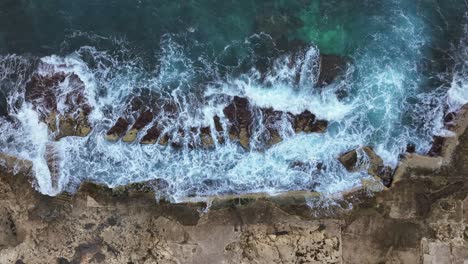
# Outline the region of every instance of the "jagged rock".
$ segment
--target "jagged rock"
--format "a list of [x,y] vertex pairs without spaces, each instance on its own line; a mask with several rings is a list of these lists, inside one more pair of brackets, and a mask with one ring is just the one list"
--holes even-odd
[[160,136],[162,131],[158,124],[155,124],[150,128],[140,142],[142,144],[155,144]]
[[215,115],[213,118],[215,129],[217,133],[216,138],[217,136],[218,143],[223,144],[224,142],[224,135],[223,137],[224,130],[220,120],[219,116]]
[[320,56],[320,69],[317,84],[319,86],[324,86],[330,84],[336,77],[344,72],[346,64],[346,60],[343,57],[335,55],[328,55],[324,54]]
[[215,146],[215,143],[213,138],[211,134],[211,128],[209,127],[202,127],[200,130],[200,137],[201,143],[203,148],[207,149],[212,148]]
[[171,146],[174,148],[181,148],[184,146],[185,140],[185,136],[186,134],[183,128],[178,128],[176,132],[172,135],[171,140]]
[[382,158],[377,155],[370,147],[364,147],[359,150],[352,150],[343,154],[338,159],[349,172],[354,172],[359,171],[365,169],[364,164],[359,158],[358,151],[362,151],[366,158],[368,162],[367,172],[371,175],[376,176],[382,179],[383,183],[388,187],[390,186],[393,180],[393,169],[390,167],[384,165]]
[[106,135],[106,139],[110,141],[116,141],[121,137],[122,137],[127,130],[127,129],[129,125],[128,121],[124,118],[120,117],[117,121],[115,125],[108,131]]
[[229,136],[231,140],[238,140],[243,148],[249,150],[250,148],[250,126],[253,121],[253,115],[250,108],[250,104],[248,99],[236,96],[235,96],[231,104],[228,105],[223,111],[225,115],[228,119],[230,123]]
[[158,143],[163,146],[167,146],[169,142],[170,138],[169,132],[168,134],[167,132],[163,134],[160,139]]
[[[56,140],[69,136],[78,136],[83,137],[88,135],[91,131],[91,126],[88,120],[88,117],[92,109],[84,95],[85,86],[82,80],[75,74],[71,74],[62,72],[58,72],[47,75],[34,74],[26,85],[25,99],[33,104],[35,110],[40,114],[41,120],[47,124],[50,131],[56,134]],[[58,101],[64,103],[59,108]],[[67,85],[66,90],[62,87]]]
[[328,125],[328,122],[324,120],[317,120],[314,114],[313,115],[310,111],[306,110],[300,114],[296,115],[289,114],[292,116],[293,122],[293,126],[296,133],[304,132],[307,133],[317,132],[321,133],[325,132]]
[[151,110],[147,110],[142,113],[135,122],[132,127],[126,134],[121,141],[126,142],[133,142],[136,138],[139,132],[147,125],[152,122],[152,121],[154,117],[153,113]]
[[428,155],[433,157],[436,156],[440,156],[442,155],[442,151],[445,139],[444,137],[438,136],[434,136],[433,139],[432,146],[428,153]]
[[280,125],[281,120],[282,122],[282,117],[284,113],[280,111],[276,111],[271,108],[267,108],[265,109],[261,109],[262,117],[262,122],[266,129],[266,133],[261,140],[264,141],[267,147],[270,147],[276,144],[277,144],[283,140],[279,132],[278,128]]

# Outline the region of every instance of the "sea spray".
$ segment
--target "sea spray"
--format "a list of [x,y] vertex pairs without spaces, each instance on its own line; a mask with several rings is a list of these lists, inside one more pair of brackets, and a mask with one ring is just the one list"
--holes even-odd
[[[112,187],[136,182],[157,180],[165,183],[167,194],[174,201],[187,197],[264,192],[274,194],[297,190],[311,190],[330,195],[359,186],[362,180],[369,177],[365,169],[349,173],[337,159],[343,152],[370,145],[388,166],[396,167],[399,156],[409,143],[414,144],[418,153],[424,154],[431,146],[432,136],[440,131],[446,109],[455,110],[466,102],[466,45],[451,51],[456,61],[449,87],[433,87],[428,84],[440,72],[421,70],[424,61],[430,54],[429,46],[437,40],[431,29],[409,1],[391,1],[384,4],[372,4],[371,15],[362,17],[360,9],[353,24],[367,23],[369,27],[332,26],[334,17],[326,21],[325,29],[333,29],[331,33],[310,32],[312,25],[303,25],[310,34],[305,38],[311,42],[284,49],[284,39],[273,32],[261,32],[225,43],[221,50],[201,40],[204,29],[198,25],[184,25],[182,32],[160,34],[151,49],[139,52],[140,46],[132,46],[134,34],[124,38],[77,30],[65,37],[61,50],[40,58],[15,55],[2,56],[0,73],[2,90],[7,96],[9,117],[0,119],[0,151],[33,161],[38,190],[53,195],[63,190],[74,191],[82,181],[95,181]],[[92,107],[89,119],[93,129],[87,137],[65,137],[56,142],[34,109],[25,99],[25,87],[32,74],[46,75],[58,72],[76,74],[84,84],[84,96]],[[157,123],[165,125],[162,133],[177,134],[177,130],[190,131],[194,128],[209,127],[213,136],[216,132],[213,116],[218,116],[223,127],[222,137],[228,139],[228,120],[223,110],[231,103],[233,96],[246,97],[255,114],[248,152],[235,141],[216,142],[213,149],[192,148],[185,141],[178,147],[154,145],[139,145],[139,141],[151,126]],[[134,143],[110,142],[104,138],[107,131],[122,115],[133,122],[138,118],[140,108],[151,109],[157,114],[154,120],[140,132]],[[319,59],[328,52],[338,50],[346,63],[338,77],[322,86],[317,84],[322,67]],[[329,122],[325,133],[295,133],[289,117],[307,111]],[[259,139],[268,130],[261,121],[262,108],[283,112],[282,118],[274,125],[283,140],[267,149]],[[53,144],[58,156],[58,184],[54,184],[48,167],[45,150],[48,144]],[[351,46],[325,47],[327,36],[334,40],[348,39]],[[337,13],[347,9],[337,3],[334,10],[312,6],[314,16],[320,17],[319,11]],[[58,89],[65,93],[75,88],[64,81]],[[65,101],[59,101],[59,110],[65,108]],[[321,20],[309,17],[316,24]]]

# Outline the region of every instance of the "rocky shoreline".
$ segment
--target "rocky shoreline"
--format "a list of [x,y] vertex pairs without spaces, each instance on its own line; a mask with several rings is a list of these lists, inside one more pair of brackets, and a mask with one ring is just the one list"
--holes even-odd
[[16,177],[6,168],[0,171],[0,263],[438,263],[466,263],[468,259],[468,133],[468,111],[460,111],[451,129],[455,135],[444,140],[440,158],[408,154],[403,157],[395,173],[392,187],[386,188],[378,181],[363,182],[363,187],[344,194],[342,199],[328,200],[321,199],[319,194],[308,192],[293,192],[275,196],[267,196],[260,194],[235,197],[218,197],[204,202],[188,200],[184,203],[174,204],[155,200],[153,189],[144,184],[137,184],[111,189],[91,183],[83,183],[76,195],[62,194],[56,197],[45,196],[35,191],[28,176],[28,162],[24,161],[18,167],[18,161],[11,157],[3,156],[2,166],[17,171]]

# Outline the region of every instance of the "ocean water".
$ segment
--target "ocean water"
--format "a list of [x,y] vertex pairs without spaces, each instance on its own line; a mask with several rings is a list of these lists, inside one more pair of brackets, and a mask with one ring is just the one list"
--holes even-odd
[[[350,173],[336,159],[345,151],[371,145],[388,166],[395,168],[407,145],[414,144],[418,153],[428,153],[434,135],[450,135],[443,127],[444,115],[468,103],[468,29],[468,4],[462,0],[392,0],[388,1],[346,0],[298,0],[226,1],[200,0],[196,1],[128,0],[105,1],[25,0],[0,0],[0,151],[33,161],[38,191],[54,196],[62,191],[74,191],[81,181],[89,180],[112,186],[157,179],[164,181],[166,195],[175,201],[184,197],[261,192],[276,193],[295,190],[313,190],[332,195],[357,186],[367,175],[366,170]],[[133,97],[149,105],[163,101],[175,103],[178,114],[174,119],[162,114],[155,121],[169,123],[171,128],[214,127],[213,116],[218,114],[226,125],[223,109],[235,95],[248,98],[253,105],[297,114],[307,110],[330,122],[326,133],[297,134],[285,119],[278,128],[284,141],[264,150],[255,139],[266,130],[260,123],[253,132],[250,151],[243,150],[235,141],[217,145],[214,150],[192,149],[186,145],[179,149],[154,145],[105,141],[105,133],[126,112]],[[93,108],[89,118],[94,130],[86,138],[68,137],[55,141],[37,110],[25,100],[25,86],[33,74],[50,74],[56,72],[74,73],[85,83],[84,96]],[[346,71],[325,87],[317,87],[320,54],[341,56],[347,60]],[[47,165],[46,152],[51,144],[56,151],[59,174],[53,176]],[[303,57],[295,57],[299,41],[306,51]],[[65,81],[60,89],[64,93],[76,88]],[[301,170],[292,165],[297,163],[308,164]]]

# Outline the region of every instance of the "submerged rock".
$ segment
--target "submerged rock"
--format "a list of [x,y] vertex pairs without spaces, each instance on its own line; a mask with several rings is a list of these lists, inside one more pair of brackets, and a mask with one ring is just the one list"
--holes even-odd
[[317,86],[325,86],[331,83],[338,76],[344,73],[346,64],[346,60],[342,57],[337,55],[328,55],[324,54],[320,56],[320,68],[319,75],[317,81]]
[[215,147],[215,143],[213,138],[211,134],[211,128],[209,127],[202,127],[200,130],[200,137],[201,143],[203,148],[208,149],[214,148]]

